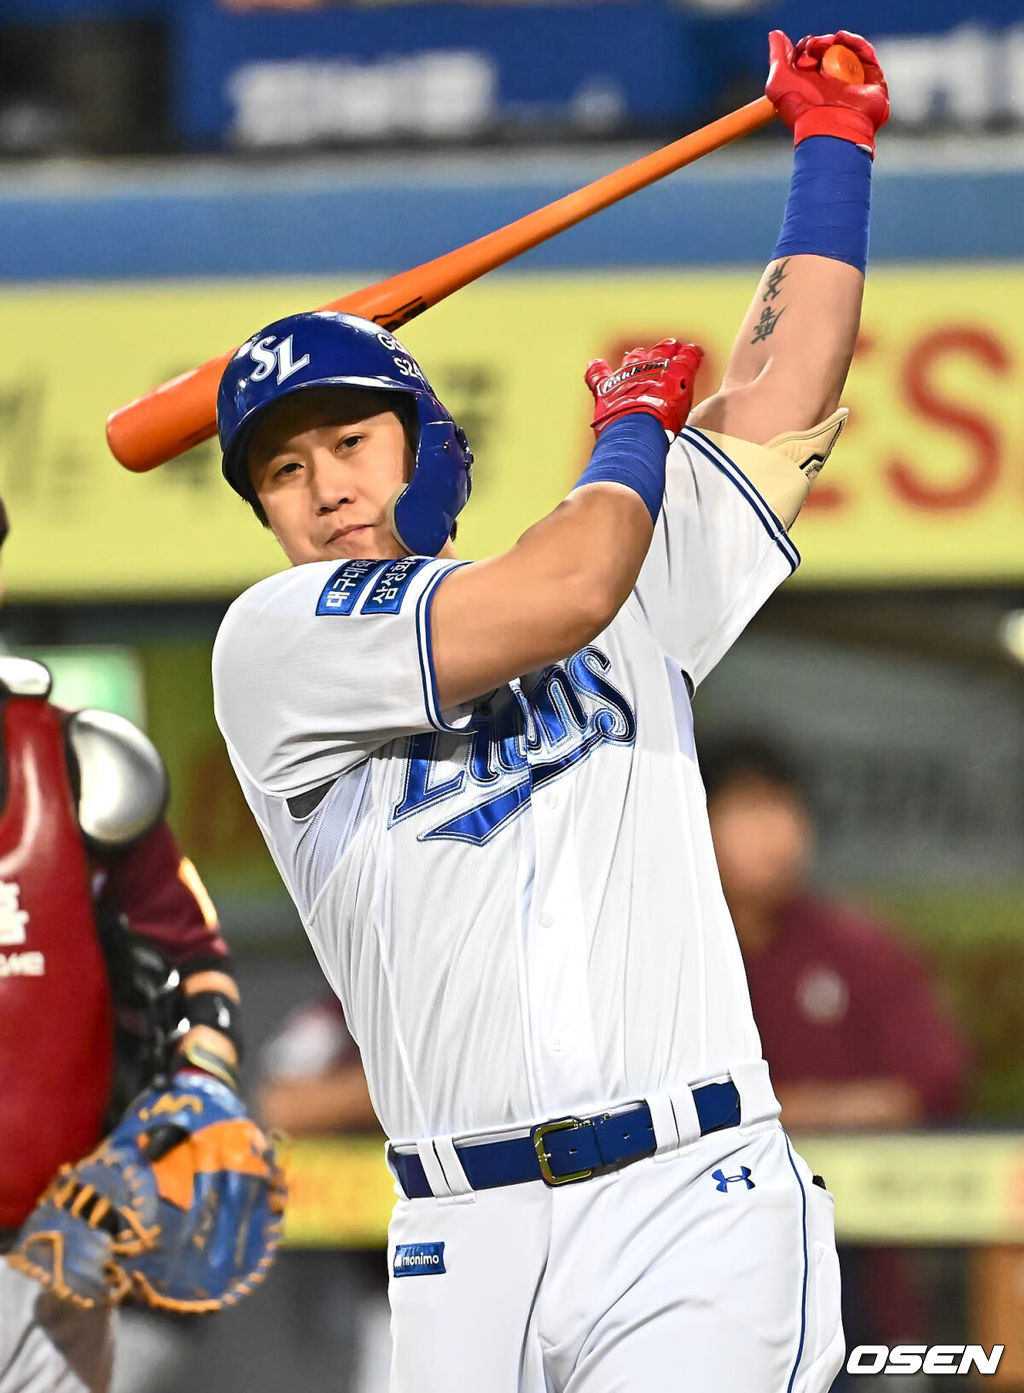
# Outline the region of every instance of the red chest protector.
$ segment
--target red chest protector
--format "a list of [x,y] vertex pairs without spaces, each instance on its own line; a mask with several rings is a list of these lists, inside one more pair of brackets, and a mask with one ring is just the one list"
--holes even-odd
[[111,1088],[113,1027],[110,985],[96,930],[88,862],[78,824],[76,802],[69,774],[62,714],[41,697],[0,692],[0,765],[3,781],[0,796],[0,1228],[18,1228],[60,1164],[78,1159],[98,1142]]

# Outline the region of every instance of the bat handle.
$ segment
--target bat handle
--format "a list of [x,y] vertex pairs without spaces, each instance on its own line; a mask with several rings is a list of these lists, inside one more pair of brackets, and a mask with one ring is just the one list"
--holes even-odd
[[848,84],[863,84],[865,75],[864,69],[859,57],[848,47],[838,43],[830,46],[821,57],[821,71],[827,76]]

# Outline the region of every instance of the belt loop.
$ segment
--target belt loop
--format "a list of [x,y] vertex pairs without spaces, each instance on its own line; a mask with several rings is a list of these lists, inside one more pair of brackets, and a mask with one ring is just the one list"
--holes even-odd
[[665,1091],[645,1096],[651,1116],[656,1145],[655,1156],[677,1149],[680,1145],[679,1130],[669,1094]]
[[747,1061],[731,1066],[729,1072],[740,1098],[740,1123],[743,1127],[779,1117],[780,1106],[772,1088],[767,1061],[761,1060]]
[[670,1098],[677,1124],[680,1147],[687,1147],[701,1138],[701,1126],[692,1090],[688,1085],[670,1091]]
[[675,1089],[663,1091],[646,1098],[651,1113],[656,1142],[656,1156],[685,1147],[698,1140],[701,1134],[700,1124],[691,1090],[687,1085]]
[[433,1139],[433,1146],[444,1176],[448,1185],[448,1193],[457,1196],[471,1195],[473,1192],[460,1159],[452,1135]]
[[435,1142],[429,1139],[417,1141],[416,1150],[422,1165],[432,1195],[436,1198],[443,1198],[456,1193],[450,1185],[439,1157],[435,1150]]

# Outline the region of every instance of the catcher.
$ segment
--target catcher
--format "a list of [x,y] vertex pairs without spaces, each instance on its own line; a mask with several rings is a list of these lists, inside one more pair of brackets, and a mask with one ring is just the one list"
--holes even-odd
[[[0,654],[0,1255],[0,1344],[0,1393],[102,1393],[109,1385],[112,1361],[112,1309],[124,1298],[181,1311],[208,1311],[238,1299],[266,1270],[277,1242],[283,1193],[272,1153],[238,1096],[239,998],[213,906],[191,862],[183,859],[163,815],[167,789],[164,767],[149,740],[125,719],[96,710],[67,712],[49,703],[50,674],[39,662]],[[8,533],[0,503],[0,544]]]

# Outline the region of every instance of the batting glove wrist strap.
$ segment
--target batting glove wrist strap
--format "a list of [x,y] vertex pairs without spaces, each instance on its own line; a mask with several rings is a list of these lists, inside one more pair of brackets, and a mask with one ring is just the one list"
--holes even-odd
[[640,495],[654,522],[660,510],[665,483],[665,462],[668,446],[665,431],[675,436],[683,427],[692,403],[695,376],[703,355],[700,347],[666,338],[650,349],[638,348],[626,353],[620,367],[613,371],[604,360],[592,360],[584,376],[596,402],[592,426],[598,438],[591,460],[576,486],[598,482],[619,482]]

